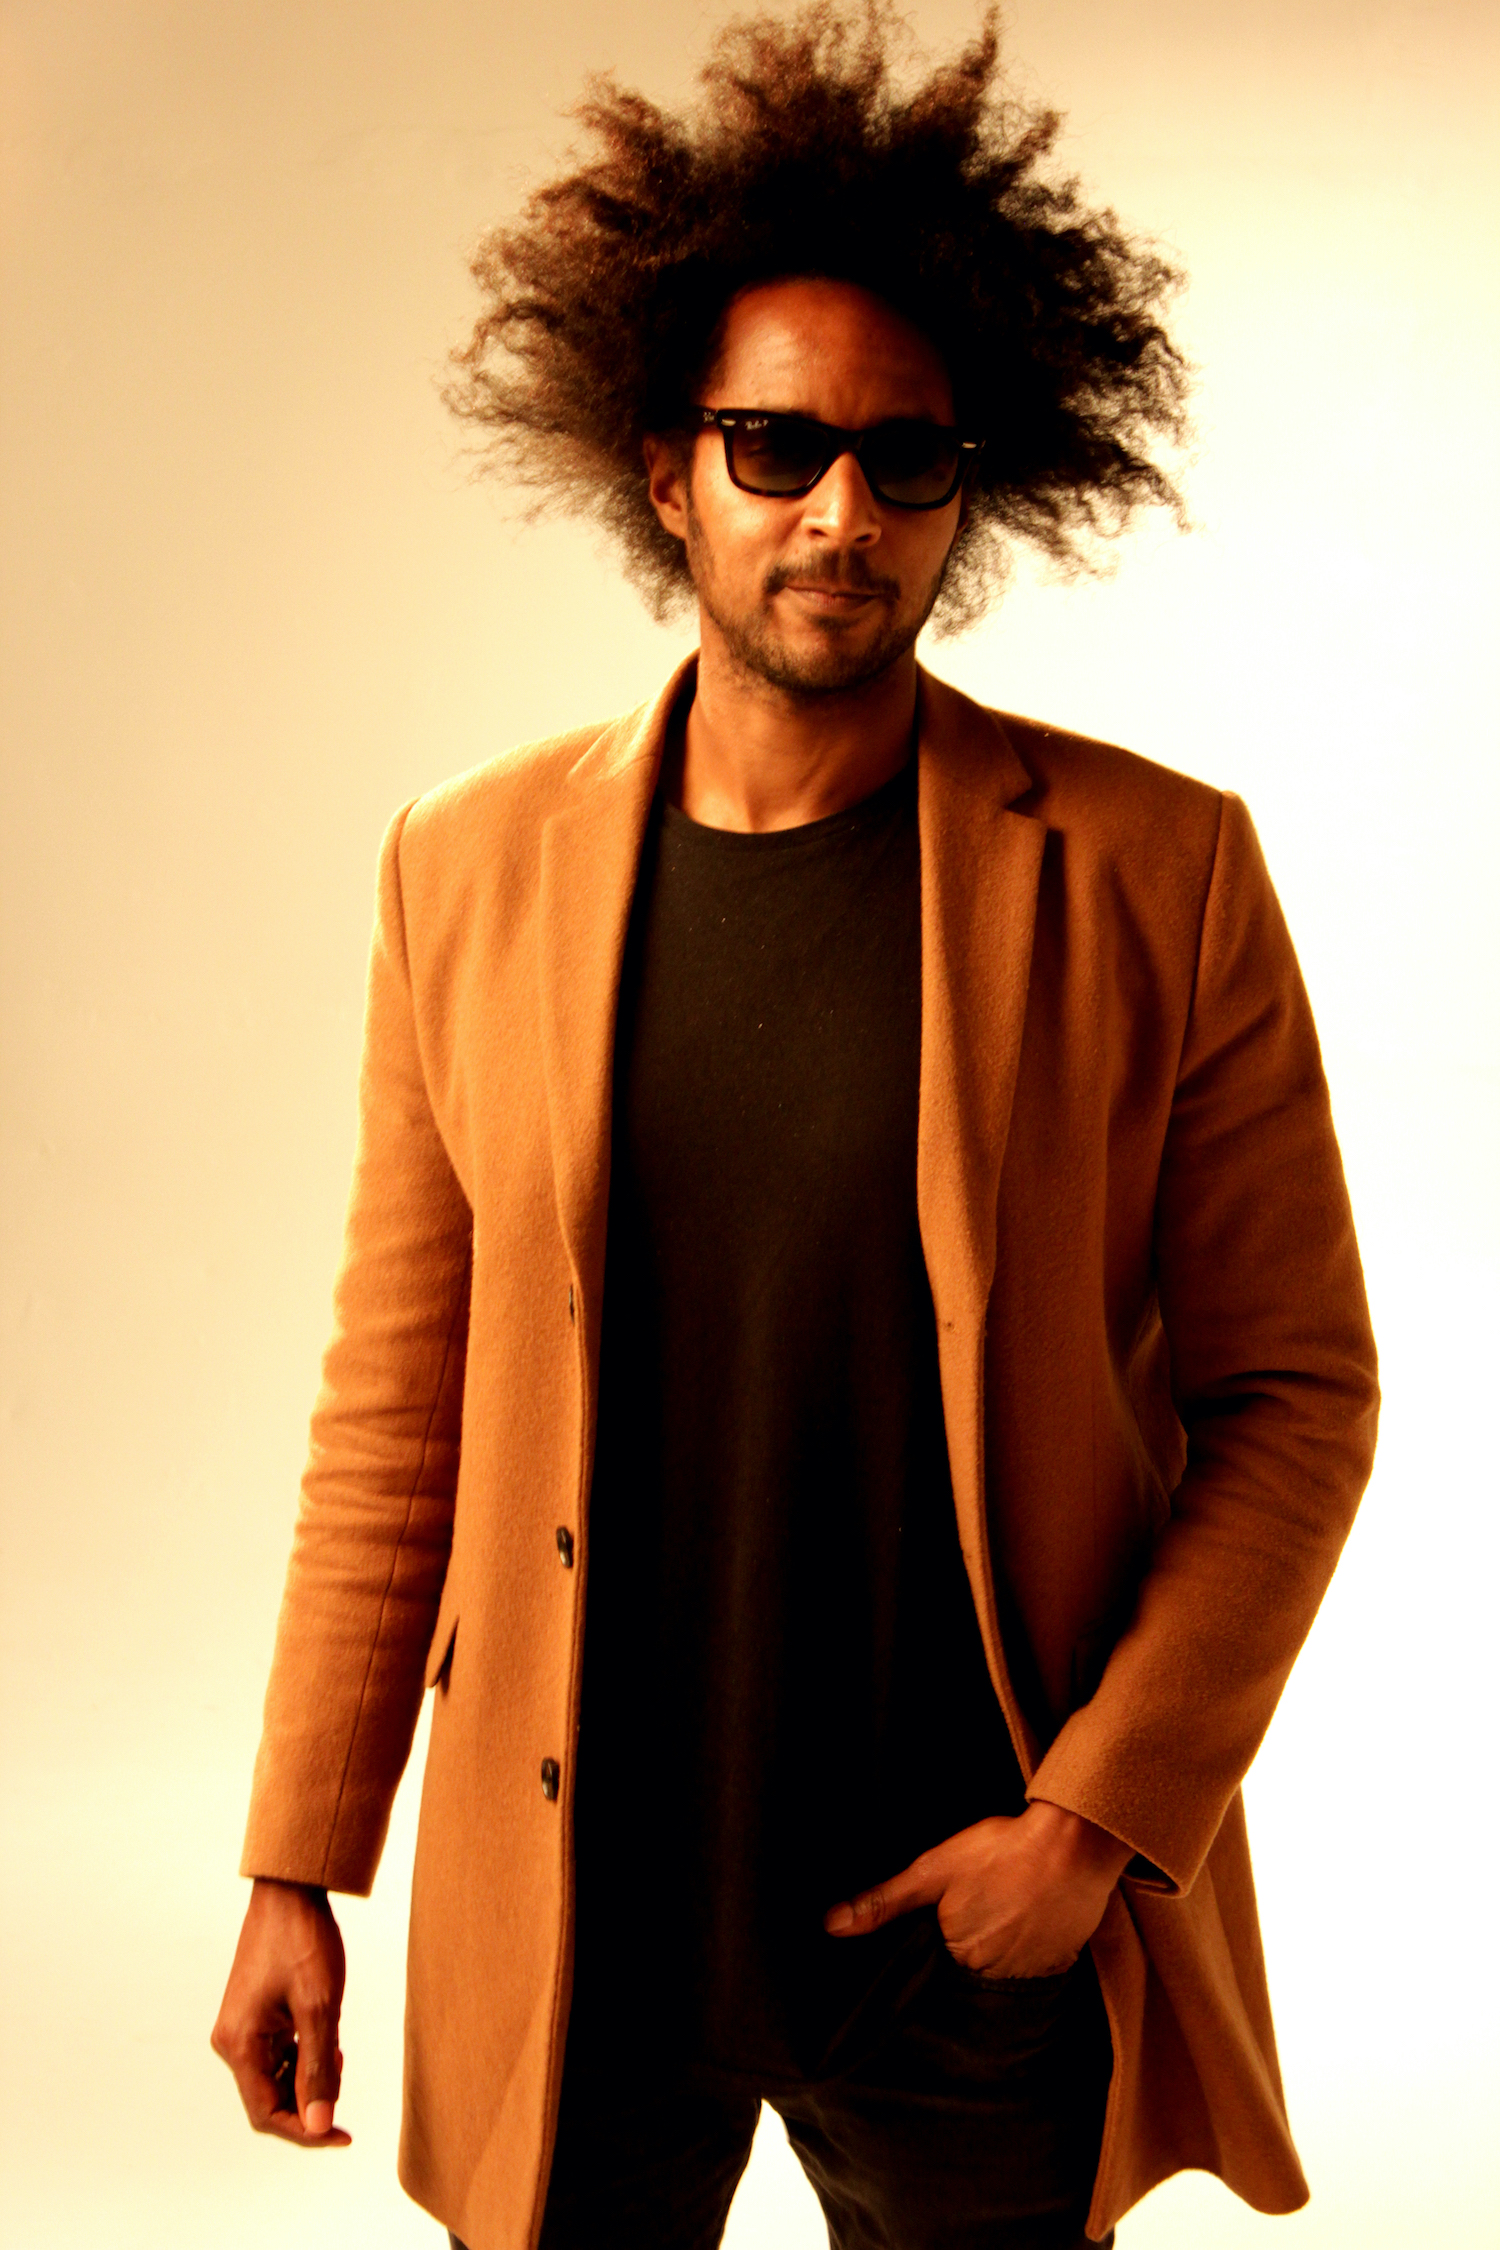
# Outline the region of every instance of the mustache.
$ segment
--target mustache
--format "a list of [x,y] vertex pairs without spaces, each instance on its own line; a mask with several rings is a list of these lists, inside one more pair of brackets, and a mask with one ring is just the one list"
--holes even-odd
[[772,567],[765,580],[764,593],[768,598],[790,585],[816,585],[869,594],[886,599],[895,599],[900,593],[899,583],[894,579],[876,574],[857,551],[844,556],[820,555],[801,562],[792,561]]

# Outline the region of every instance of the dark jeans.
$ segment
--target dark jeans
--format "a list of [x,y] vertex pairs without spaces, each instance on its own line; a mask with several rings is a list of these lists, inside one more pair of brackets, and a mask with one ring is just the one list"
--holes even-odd
[[[987,1982],[958,1967],[942,1950],[926,1983],[873,2057],[835,2080],[767,2094],[824,2209],[832,2250],[1082,2250],[1112,2060],[1107,2021],[1088,1955],[1063,1976]],[[750,2149],[761,2103],[757,2091],[693,2069],[645,2082],[575,2066],[569,2050],[540,2250],[715,2250]]]

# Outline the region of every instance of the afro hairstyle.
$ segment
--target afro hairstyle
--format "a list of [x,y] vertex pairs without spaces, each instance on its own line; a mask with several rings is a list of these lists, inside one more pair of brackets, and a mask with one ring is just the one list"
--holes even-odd
[[575,113],[593,142],[584,162],[532,193],[519,218],[484,235],[471,266],[485,302],[468,343],[454,351],[445,402],[484,434],[482,463],[531,493],[531,515],[562,508],[604,525],[653,613],[664,618],[693,592],[683,546],[662,527],[648,497],[642,438],[675,433],[712,365],[729,300],[755,282],[803,274],[850,281],[880,296],[932,340],[948,367],[960,427],[985,439],[933,621],[941,632],[973,623],[1008,577],[1014,539],[1026,539],[1064,572],[1101,567],[1104,546],[1144,504],[1162,504],[1183,523],[1182,498],[1156,451],[1185,438],[1188,367],[1160,318],[1182,275],[1151,246],[1127,236],[1111,210],[1085,208],[1076,182],[1042,176],[1061,120],[1006,95],[993,8],[966,49],[904,91],[895,66],[904,26],[884,0],[821,0],[790,17],[737,20],[720,31],[701,76],[705,95],[694,113],[679,118],[601,75]]

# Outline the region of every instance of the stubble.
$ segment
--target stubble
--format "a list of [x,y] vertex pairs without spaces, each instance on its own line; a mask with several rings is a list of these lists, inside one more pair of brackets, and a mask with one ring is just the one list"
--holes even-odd
[[[939,597],[947,570],[946,556],[916,611],[900,618],[892,614],[900,593],[898,582],[872,573],[858,555],[780,564],[765,576],[756,610],[734,613],[722,598],[689,485],[686,495],[687,559],[700,604],[717,629],[732,661],[742,672],[799,701],[813,701],[864,686],[884,673],[911,650]],[[799,584],[823,584],[867,591],[888,605],[885,626],[870,640],[857,641],[832,627],[815,649],[800,651],[789,648],[775,626],[771,605],[775,595],[793,581]]]

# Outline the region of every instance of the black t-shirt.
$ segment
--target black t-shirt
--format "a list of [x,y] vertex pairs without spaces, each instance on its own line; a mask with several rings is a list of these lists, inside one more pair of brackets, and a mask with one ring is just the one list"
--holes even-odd
[[942,1420],[934,1317],[917,1228],[916,1151],[920,1039],[919,867],[914,763],[853,809],[792,830],[749,834],[708,829],[659,803],[645,841],[625,956],[618,1027],[597,1453],[592,1489],[577,1817],[579,1888],[575,2036],[638,2053],[642,2036],[771,2085],[823,2074],[865,2051],[930,1961],[937,1936],[930,1914],[854,1940],[824,1934],[826,1907],[902,1869],[918,1852],[986,1814],[1021,1810],[1022,1782],[988,1675],[958,1544]]

